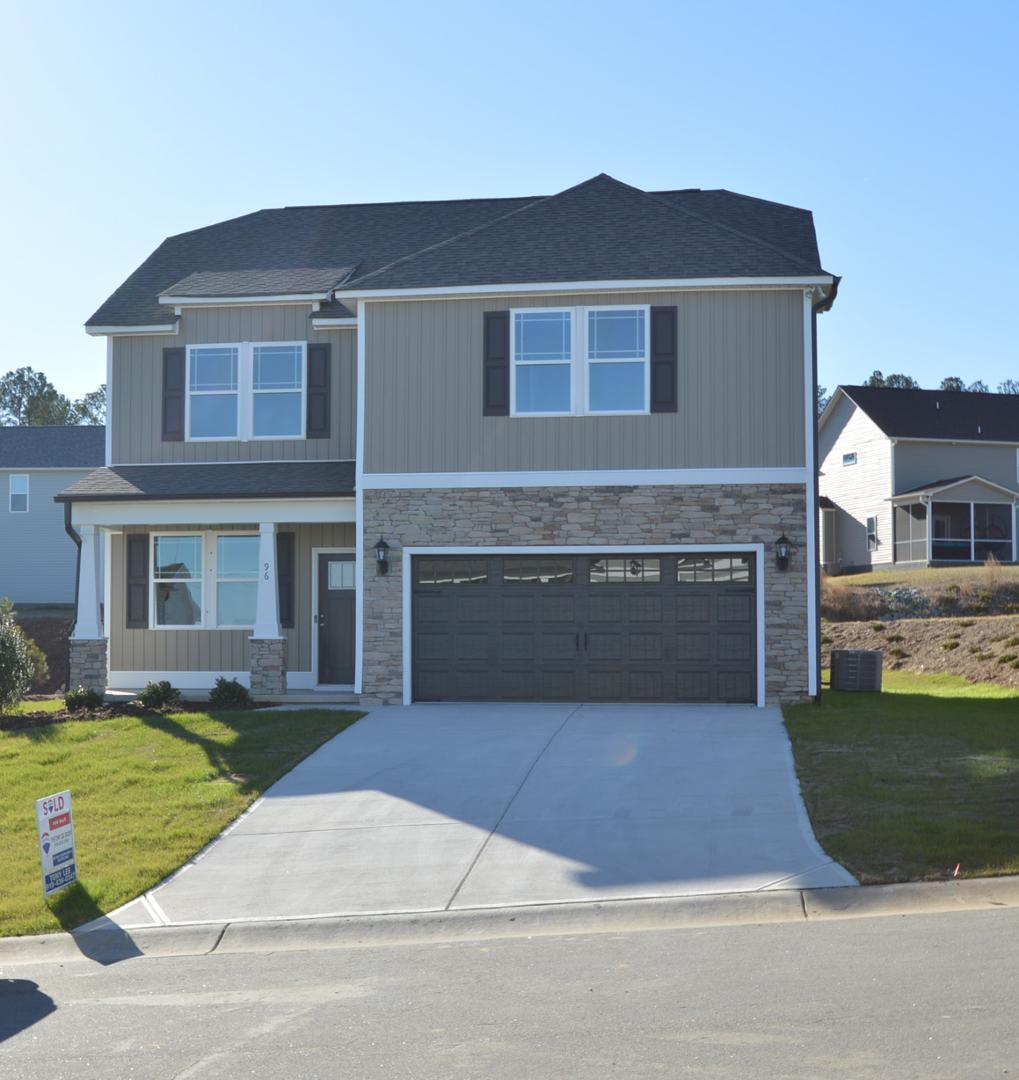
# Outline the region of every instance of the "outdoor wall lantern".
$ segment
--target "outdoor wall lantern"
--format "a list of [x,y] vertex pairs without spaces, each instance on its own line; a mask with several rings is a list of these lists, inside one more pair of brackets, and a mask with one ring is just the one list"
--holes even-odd
[[375,561],[376,569],[381,573],[389,573],[390,565],[390,545],[379,536],[379,541],[375,546]]
[[388,556],[389,546],[384,538],[380,537],[375,546],[375,552],[378,575],[385,575],[388,571],[389,567]]
[[791,548],[791,543],[784,533],[776,540],[774,547],[777,567],[779,571],[784,571],[788,570]]

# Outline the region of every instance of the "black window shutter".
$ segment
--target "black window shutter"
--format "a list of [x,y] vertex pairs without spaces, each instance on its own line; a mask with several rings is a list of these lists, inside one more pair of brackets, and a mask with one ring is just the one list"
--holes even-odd
[[150,539],[148,534],[127,534],[126,539],[126,629],[147,629],[149,624],[148,613],[149,583],[149,551]]
[[484,403],[483,416],[508,416],[510,399],[509,340],[509,311],[490,311],[484,313],[484,347],[483,370]]
[[678,385],[677,308],[673,306],[651,308],[651,370],[650,374],[651,394],[650,411],[654,413],[661,412],[676,412],[678,408]]
[[279,532],[276,539],[277,559],[278,606],[280,626],[288,629],[295,627],[295,584],[296,580],[295,559],[295,534],[291,532]]
[[306,437],[310,439],[325,439],[330,438],[331,345],[327,343],[308,343],[308,365],[307,412]]
[[185,410],[186,352],[185,347],[169,347],[163,349],[162,404],[162,441],[184,441]]

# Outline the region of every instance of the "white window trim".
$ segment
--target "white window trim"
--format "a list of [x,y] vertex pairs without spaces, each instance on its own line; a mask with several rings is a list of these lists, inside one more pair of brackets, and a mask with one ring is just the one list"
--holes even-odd
[[[30,478],[28,474],[16,473],[9,474],[9,498],[8,503],[9,513],[28,513],[30,510]],[[24,510],[17,510],[13,508],[13,496],[23,494],[25,497],[25,506]],[[14,484],[15,480],[24,480],[24,492],[14,491]]]
[[[255,623],[238,625],[218,625],[216,548],[219,537],[259,537],[258,532],[245,531],[190,530],[186,531],[160,531],[151,533],[149,543],[149,629],[157,631],[230,630],[251,631]],[[165,579],[163,583],[174,580],[183,581],[199,581],[202,589],[202,619],[200,623],[179,625],[159,624],[156,619],[156,586],[160,583],[155,576],[155,562],[156,540],[162,537],[178,539],[189,537],[200,537],[201,565],[198,577],[186,579]]]
[[[307,374],[307,341],[255,341],[251,342],[205,342],[186,345],[185,398],[185,441],[199,443],[223,442],[288,441],[304,440],[306,436],[308,379]],[[207,348],[234,348],[238,350],[238,379],[237,392],[238,402],[237,435],[191,437],[191,372],[193,351]],[[300,347],[302,351],[301,367],[302,379],[300,394],[300,433],[293,435],[255,435],[254,430],[254,400],[256,393],[282,392],[293,393],[297,391],[254,391],[254,349],[258,346]]]
[[[510,416],[516,418],[587,416],[650,416],[651,334],[650,305],[621,303],[568,307],[539,307],[511,308],[510,313]],[[516,357],[516,315],[535,313],[570,313],[570,355],[568,360],[530,361],[522,362],[522,366],[542,366],[570,364],[570,409],[566,411],[518,412],[516,405],[516,371],[518,364]],[[603,360],[591,360],[588,354],[588,312],[607,311],[641,311],[645,321],[645,354],[643,359]],[[644,364],[644,408],[639,410],[591,410],[589,401],[591,365],[602,363],[621,363]]]

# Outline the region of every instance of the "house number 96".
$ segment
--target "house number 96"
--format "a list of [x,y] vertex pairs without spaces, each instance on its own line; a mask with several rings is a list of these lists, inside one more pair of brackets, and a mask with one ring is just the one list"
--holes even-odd
[[265,562],[263,567],[264,571],[263,580],[267,582],[270,580],[269,563]]

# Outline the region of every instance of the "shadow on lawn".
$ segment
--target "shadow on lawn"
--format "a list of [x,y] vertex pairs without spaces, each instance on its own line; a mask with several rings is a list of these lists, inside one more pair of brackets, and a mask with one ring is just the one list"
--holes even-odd
[[49,901],[49,907],[64,929],[70,933],[76,945],[85,957],[105,966],[143,954],[129,933],[107,918],[85,886],[79,881],[61,892]]

